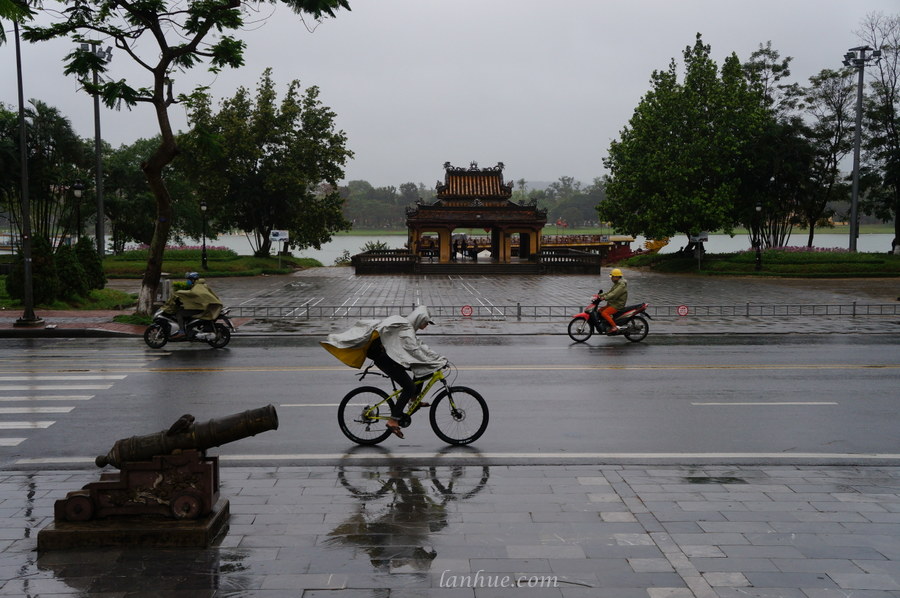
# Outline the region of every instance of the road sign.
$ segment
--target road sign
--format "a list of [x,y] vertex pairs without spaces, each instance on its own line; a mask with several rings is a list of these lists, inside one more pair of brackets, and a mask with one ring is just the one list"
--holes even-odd
[[473,308],[469,305],[464,305],[461,309],[461,315],[465,317],[469,317],[471,316],[473,312]]
[[688,306],[684,305],[679,305],[676,310],[677,314],[680,316],[686,316],[689,314],[689,310]]
[[285,242],[289,241],[289,231],[285,230],[271,230],[270,233],[270,241],[275,242]]

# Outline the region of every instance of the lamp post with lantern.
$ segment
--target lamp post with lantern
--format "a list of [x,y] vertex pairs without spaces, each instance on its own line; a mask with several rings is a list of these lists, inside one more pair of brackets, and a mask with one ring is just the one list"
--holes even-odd
[[81,209],[81,200],[85,187],[84,183],[78,178],[74,183],[71,188],[76,201],[75,209],[76,223],[76,238],[79,242],[80,240],[82,232]]
[[202,216],[202,241],[201,258],[202,270],[208,270],[206,241],[206,217],[207,205],[205,201],[200,201],[200,208]]
[[755,214],[754,241],[753,241],[755,249],[755,270],[759,272],[762,268],[762,260],[761,247],[762,241],[761,228],[761,218],[762,204],[758,201],[755,206]]

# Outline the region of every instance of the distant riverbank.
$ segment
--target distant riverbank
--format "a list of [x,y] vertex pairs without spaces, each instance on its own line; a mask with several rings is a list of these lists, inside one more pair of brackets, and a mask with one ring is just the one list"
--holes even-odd
[[[345,234],[337,235],[319,249],[310,248],[292,252],[294,256],[316,259],[324,266],[331,266],[346,250],[353,254],[359,253],[367,243],[383,242],[390,248],[401,248],[406,244],[407,236],[390,231],[386,231],[367,235]],[[750,249],[751,245],[749,237],[744,233],[733,237],[725,235],[710,235],[709,240],[705,245],[708,253],[731,253]],[[871,234],[860,234],[857,245],[859,252],[886,253],[891,247],[892,234]],[[207,243],[211,246],[223,246],[233,250],[242,255],[251,255],[252,251],[249,242],[244,235],[224,235]],[[820,248],[849,248],[849,234],[823,234],[815,235],[814,246]],[[669,244],[662,249],[659,253],[674,253],[684,246],[686,240],[682,238],[670,240]],[[790,236],[787,246],[806,246],[807,232],[800,232]],[[631,246],[635,249],[642,247],[645,240],[639,236]],[[572,231],[564,234],[599,234]]]

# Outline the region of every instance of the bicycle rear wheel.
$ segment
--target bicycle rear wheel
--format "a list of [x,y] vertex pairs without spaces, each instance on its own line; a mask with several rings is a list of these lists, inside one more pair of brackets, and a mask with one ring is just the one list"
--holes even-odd
[[441,391],[433,401],[430,412],[430,421],[432,429],[441,440],[453,445],[463,445],[475,442],[484,432],[489,422],[489,411],[486,403],[479,393],[468,387],[455,386]]
[[393,401],[389,399],[376,408],[372,407],[381,402],[389,396],[384,390],[374,387],[360,387],[347,394],[342,400],[338,409],[338,420],[341,431],[352,441],[362,445],[375,445],[386,439],[391,433],[386,427],[386,420],[377,418],[379,416],[390,416],[393,406]]

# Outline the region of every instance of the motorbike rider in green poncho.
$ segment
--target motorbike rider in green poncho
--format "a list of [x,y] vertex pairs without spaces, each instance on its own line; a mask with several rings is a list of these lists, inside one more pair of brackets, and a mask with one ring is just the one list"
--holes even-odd
[[[222,301],[200,276],[197,272],[191,272],[186,275],[187,289],[175,291],[165,304],[164,311],[168,314],[174,314],[179,324],[179,330],[176,335],[184,334],[186,322],[190,317],[197,317],[202,320],[213,322],[219,315],[223,306]],[[188,333],[193,334],[197,331],[193,330]]]

